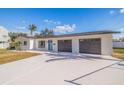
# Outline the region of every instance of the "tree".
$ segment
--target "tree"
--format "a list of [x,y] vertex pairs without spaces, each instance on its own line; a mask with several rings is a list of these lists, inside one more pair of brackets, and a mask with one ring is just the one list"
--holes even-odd
[[13,50],[17,49],[15,50],[21,50],[20,46],[21,44],[21,42],[19,41],[14,41],[16,42],[11,42],[10,45],[9,49],[15,49]]
[[21,33],[15,32],[11,32],[9,33],[10,39],[10,45],[9,49],[13,49],[20,50],[21,48],[20,49],[21,42],[17,41],[16,39],[20,36],[28,36],[26,35],[28,34],[24,33],[19,32]]
[[54,36],[54,31],[47,28],[45,28],[45,29],[41,31],[40,36],[45,37]]
[[28,28],[30,30],[30,34],[33,35],[33,31],[34,33],[37,29],[37,26],[34,24],[30,24]]
[[19,41],[16,41],[15,44],[15,49],[17,50],[21,50],[21,49],[20,45],[23,44]]
[[16,38],[20,36],[27,36],[27,34],[26,33],[18,32],[20,33],[16,32],[10,32],[9,35],[11,39],[11,41],[15,41]]

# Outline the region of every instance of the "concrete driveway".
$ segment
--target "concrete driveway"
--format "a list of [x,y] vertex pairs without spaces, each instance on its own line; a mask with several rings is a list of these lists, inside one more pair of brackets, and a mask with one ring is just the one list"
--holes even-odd
[[57,53],[41,52],[41,55],[25,59],[2,65],[0,65],[0,84],[39,84],[46,85],[44,84],[53,85],[70,85],[74,84],[74,85],[93,84],[124,84],[124,67],[123,62],[120,61],[120,60],[113,58],[109,56],[93,55],[76,54],[66,53]]

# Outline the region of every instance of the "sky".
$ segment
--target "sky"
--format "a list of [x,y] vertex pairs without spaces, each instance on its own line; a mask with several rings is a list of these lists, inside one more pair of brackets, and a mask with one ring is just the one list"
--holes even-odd
[[118,35],[114,35],[115,38],[122,37],[124,37],[124,9],[120,8],[10,8],[6,9],[2,8],[0,10],[0,26],[5,28],[9,30],[7,31],[14,32],[22,32],[29,33],[28,28],[29,25],[31,24],[35,24],[37,27],[37,33],[41,32],[44,28],[54,29],[55,34],[65,34],[76,33],[92,31],[96,31],[109,30],[118,31],[122,32],[122,33]]

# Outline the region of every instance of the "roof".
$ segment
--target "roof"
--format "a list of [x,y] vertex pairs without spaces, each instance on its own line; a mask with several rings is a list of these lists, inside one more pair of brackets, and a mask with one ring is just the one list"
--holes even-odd
[[79,36],[92,35],[105,34],[110,34],[119,33],[121,32],[113,31],[106,30],[102,31],[98,31],[86,32],[76,33],[70,34],[56,35],[52,36],[48,36],[40,37],[41,36],[38,37],[26,36],[26,38],[53,38],[66,37]]

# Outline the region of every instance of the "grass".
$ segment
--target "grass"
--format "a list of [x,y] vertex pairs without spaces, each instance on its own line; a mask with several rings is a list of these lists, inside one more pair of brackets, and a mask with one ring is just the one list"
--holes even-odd
[[[20,52],[9,51],[11,50],[0,49],[0,64],[3,64],[15,61],[26,58],[34,56],[39,55],[38,53],[24,52],[20,51]],[[113,56],[117,58],[123,59],[124,61],[124,48],[114,48],[113,51]]]
[[18,51],[20,52],[13,51],[2,49],[0,49],[0,64],[3,64],[15,61],[26,58],[34,56],[39,55],[38,53],[26,52]]
[[114,48],[113,51],[113,56],[117,58],[119,58],[123,60],[124,60],[124,48]]

